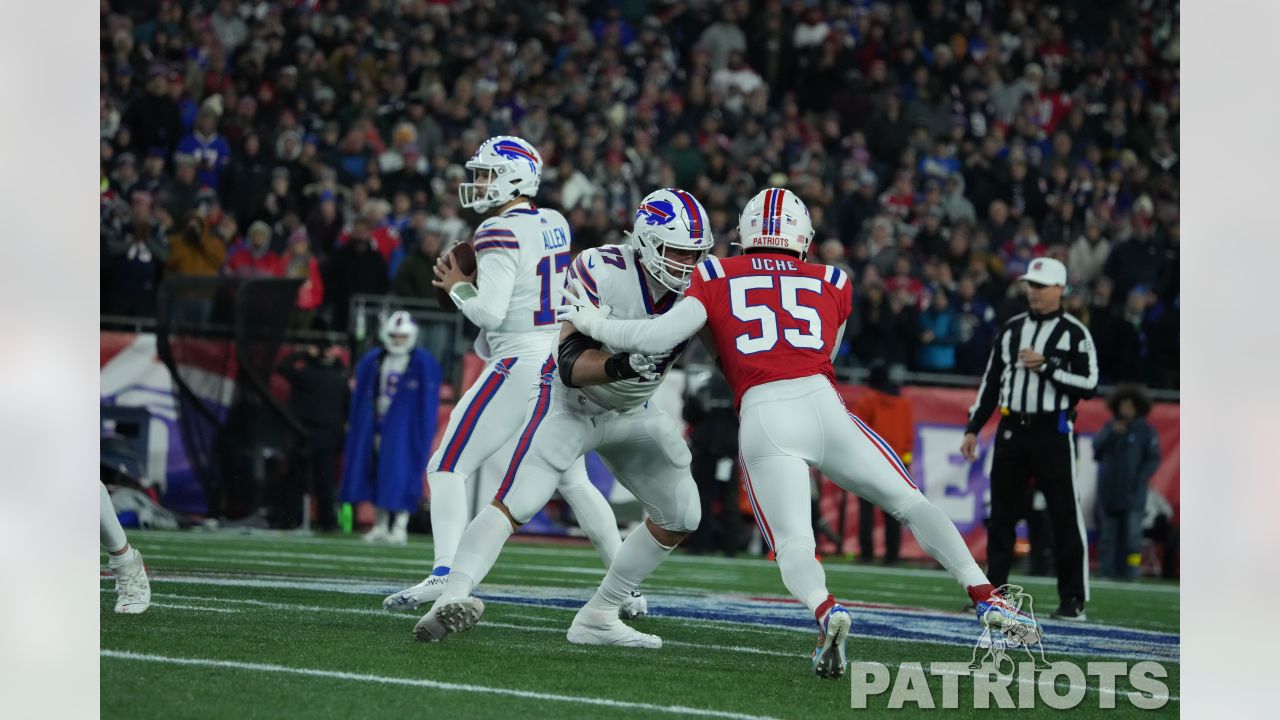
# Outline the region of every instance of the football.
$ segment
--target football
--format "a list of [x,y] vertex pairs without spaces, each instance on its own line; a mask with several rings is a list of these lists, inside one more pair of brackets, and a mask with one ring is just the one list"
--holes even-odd
[[[469,242],[458,242],[445,253],[451,256],[453,263],[465,274],[470,275],[476,271],[476,258],[473,245]],[[450,312],[456,311],[457,307],[444,289],[436,286],[435,294],[441,309]]]

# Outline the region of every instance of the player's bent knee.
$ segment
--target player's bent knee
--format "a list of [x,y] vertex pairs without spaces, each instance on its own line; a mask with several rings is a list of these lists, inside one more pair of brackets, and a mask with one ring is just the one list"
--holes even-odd
[[657,542],[667,548],[673,548],[683,541],[692,531],[687,529],[679,528],[669,528],[657,523],[651,518],[646,518],[646,528]]
[[816,553],[816,542],[812,536],[807,537],[803,536],[793,536],[778,539],[776,547],[774,549],[776,557],[780,558],[785,554],[798,553],[811,556]]
[[502,501],[495,498],[490,504],[496,508],[505,515],[511,524],[514,531],[518,530],[527,520],[517,520],[508,506]]
[[909,522],[908,514],[912,509],[924,504],[928,504],[928,500],[917,490],[911,490],[907,492],[902,492],[889,499],[883,504],[878,503],[883,510],[899,522]]

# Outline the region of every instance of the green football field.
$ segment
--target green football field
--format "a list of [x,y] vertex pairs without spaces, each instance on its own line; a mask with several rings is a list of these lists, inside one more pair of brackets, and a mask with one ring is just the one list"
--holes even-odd
[[[574,646],[563,638],[570,620],[604,575],[598,556],[588,546],[512,542],[477,593],[487,604],[480,626],[436,645],[416,641],[410,631],[421,613],[391,614],[380,609],[384,595],[420,580],[431,569],[431,543],[415,538],[406,549],[369,546],[352,537],[132,531],[129,539],[144,554],[152,574],[153,606],[138,617],[114,614],[114,584],[108,575],[101,582],[101,706],[103,718],[333,718],[398,717],[481,718],[724,717],[743,718],[976,717],[993,711],[973,708],[973,678],[959,677],[958,710],[889,709],[890,690],[872,697],[867,710],[851,710],[851,679],[820,681],[810,671],[809,656],[815,635],[811,615],[788,597],[774,563],[758,559],[727,559],[675,554],[644,586],[652,614],[633,624],[665,639],[661,651]],[[897,674],[898,663],[970,662],[982,631],[971,614],[959,612],[965,595],[943,571],[859,565],[827,559],[829,587],[854,613],[849,659],[885,663]],[[1125,584],[1094,582],[1088,624],[1045,623],[1044,656],[1049,662],[1156,662],[1166,670],[1169,701],[1156,712],[1131,706],[1127,676],[1120,676],[1113,693],[1090,674],[1081,685],[1060,677],[1056,694],[1082,696],[1071,717],[1133,717],[1179,713],[1179,587],[1153,582]],[[1052,579],[1016,578],[1035,599],[1042,620],[1057,603]],[[1033,717],[1064,713],[1046,706],[1030,680],[1014,678],[1007,692],[1034,700]],[[942,678],[928,678],[933,701],[942,704]]]

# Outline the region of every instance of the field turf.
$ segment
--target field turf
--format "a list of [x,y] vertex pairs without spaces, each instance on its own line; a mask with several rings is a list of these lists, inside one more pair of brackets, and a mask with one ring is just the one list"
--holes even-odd
[[[661,651],[574,646],[563,638],[569,622],[604,574],[599,558],[588,546],[511,542],[478,594],[487,604],[481,626],[437,644],[418,643],[410,632],[421,612],[393,614],[381,610],[382,596],[418,581],[431,569],[430,542],[414,538],[407,548],[370,547],[349,536],[130,531],[130,541],[143,553],[152,572],[153,606],[142,616],[115,615],[113,581],[104,575],[101,585],[101,709],[103,718],[478,718],[731,717],[736,718],[979,717],[992,711],[972,708],[972,679],[960,678],[959,710],[886,709],[889,691],[871,699],[869,710],[850,709],[851,680],[819,681],[811,673],[812,617],[789,599],[774,563],[757,559],[727,559],[675,554],[644,586],[652,614],[634,625],[665,640]],[[1139,711],[1126,700],[1127,679],[1118,680],[1116,698],[1087,676],[1083,701],[1067,716],[1115,718],[1179,713],[1179,596],[1176,584],[1094,582],[1088,624],[1066,625],[1046,620],[1056,597],[1051,579],[1016,578],[1033,596],[1045,627],[1044,654],[1049,661],[1157,661],[1167,669],[1170,700],[1160,711]],[[855,616],[849,658],[890,664],[970,661],[980,630],[971,613],[962,613],[963,592],[942,571],[860,565],[827,559],[828,584]],[[1025,716],[1060,715],[1038,699]],[[931,677],[933,699],[940,704],[942,681]],[[1116,699],[1115,709],[1099,709],[1105,699]],[[1058,693],[1067,694],[1069,681],[1062,679]]]

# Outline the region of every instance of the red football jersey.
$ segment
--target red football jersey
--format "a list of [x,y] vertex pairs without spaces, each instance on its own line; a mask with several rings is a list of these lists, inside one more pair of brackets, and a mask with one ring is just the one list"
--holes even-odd
[[830,359],[838,331],[852,310],[852,283],[847,274],[835,267],[801,261],[788,254],[752,253],[726,259],[708,258],[696,270],[685,296],[695,298],[707,309],[707,326],[713,335],[723,371],[735,394],[735,406],[749,388],[768,382],[822,374],[835,382]]

